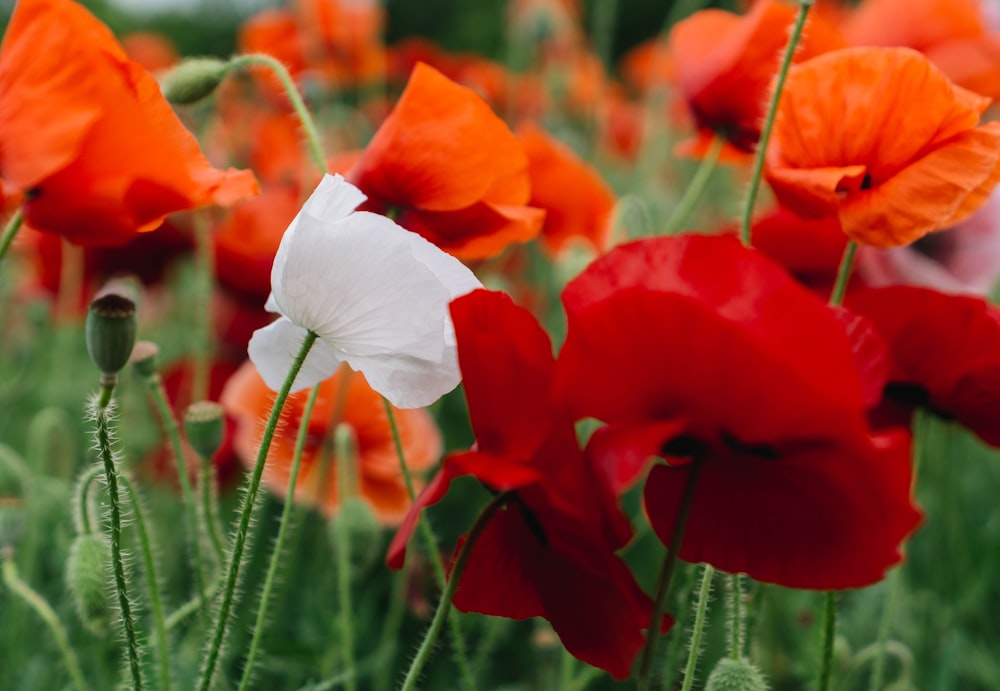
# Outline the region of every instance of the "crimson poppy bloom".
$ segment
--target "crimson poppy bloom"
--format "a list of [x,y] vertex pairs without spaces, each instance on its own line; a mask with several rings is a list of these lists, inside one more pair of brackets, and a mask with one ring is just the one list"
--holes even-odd
[[382,213],[393,209],[400,225],[419,234],[451,254],[466,259],[478,259],[497,254],[510,243],[527,241],[539,234],[545,212],[526,206],[530,197],[529,163],[520,142],[479,96],[467,88],[454,83],[429,66],[418,64],[395,108],[376,133],[348,177],[370,198],[365,208]]
[[[410,503],[381,396],[369,387],[362,374],[342,369],[320,384],[320,393],[308,423],[309,430],[295,491],[296,499],[315,507],[328,516],[335,514],[340,502],[336,464],[328,443],[334,431],[331,426],[341,377],[350,377],[340,419],[353,430],[357,453],[356,483],[359,496],[369,504],[378,518],[386,525],[395,525],[405,515]],[[275,396],[248,360],[228,381],[220,399],[227,413],[237,421],[232,443],[237,457],[245,464],[252,464],[257,454],[266,416]],[[438,461],[441,450],[441,435],[426,409],[395,410],[396,419],[408,466],[413,472],[425,470]],[[264,481],[271,491],[283,498],[287,490],[297,434],[275,436],[263,472]],[[289,396],[283,417],[290,430],[298,430],[308,393],[303,391]]]
[[[883,248],[909,244],[929,233],[957,224],[984,204],[1000,177],[1000,122],[976,126],[990,101],[952,84],[943,73],[920,54],[907,48],[853,48],[825,55],[791,68],[775,119],[774,136],[768,149],[765,174],[780,201],[803,216],[837,215],[845,233],[856,242]],[[912,112],[912,116],[900,121],[898,112]]]
[[553,409],[550,390],[554,365],[550,340],[532,316],[501,293],[477,290],[452,302],[452,313],[471,420],[477,442],[474,450],[449,456],[438,474],[416,502],[391,544],[388,559],[393,569],[402,567],[405,549],[421,508],[442,500],[454,478],[472,474],[492,491],[515,490],[513,498],[492,518],[472,550],[453,602],[458,609],[517,619],[540,616],[550,621],[569,653],[620,678],[626,678],[644,639],[642,631],[649,623],[652,602],[638,587],[625,564],[613,553],[629,539],[631,531],[608,486],[580,454],[572,423]]
[[16,5],[0,51],[0,175],[8,188],[25,192],[25,222],[38,230],[59,234],[78,245],[122,245],[138,232],[154,230],[168,213],[210,204],[228,204],[256,192],[256,183],[250,171],[215,170],[199,151],[197,141],[181,124],[161,94],[155,80],[142,67],[128,59],[108,29],[81,6],[69,0],[23,0]]
[[[717,9],[708,9],[697,12],[673,26],[668,39],[678,86],[697,124],[698,132],[695,140],[682,143],[679,152],[703,157],[713,137],[722,136],[726,141],[722,156],[731,160],[746,160],[756,147],[772,81],[777,71],[782,51],[788,40],[788,32],[795,19],[796,9],[790,5],[772,0],[760,0],[743,16]],[[845,47],[845,42],[836,30],[820,17],[811,17],[794,58],[799,61]]]
[[894,286],[861,291],[849,296],[848,304],[851,310],[868,319],[889,346],[891,367],[885,392],[886,404],[900,403],[910,410],[920,405],[943,417],[955,420],[992,446],[1000,446],[1000,309],[981,298],[943,294],[927,288],[907,286]]
[[900,560],[899,545],[920,519],[910,500],[910,467],[906,434],[870,439],[865,415],[879,369],[860,365],[842,318],[758,252],[741,247],[734,238],[694,236],[645,240],[618,247],[594,263],[566,287],[563,298],[568,314],[568,335],[557,364],[556,396],[567,404],[576,418],[591,416],[609,423],[595,434],[587,450],[620,490],[633,482],[652,455],[669,459],[651,474],[645,490],[646,509],[656,534],[668,541],[692,464],[702,464],[680,557],[790,587],[830,590],[877,582],[888,567]]

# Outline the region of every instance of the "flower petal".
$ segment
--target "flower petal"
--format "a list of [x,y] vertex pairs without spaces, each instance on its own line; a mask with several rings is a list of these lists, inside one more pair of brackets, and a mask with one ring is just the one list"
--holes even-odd
[[[248,354],[267,385],[274,391],[280,390],[290,370],[292,364],[306,336],[307,330],[293,323],[286,317],[281,317],[269,325],[254,332],[248,346]],[[330,376],[337,370],[341,360],[336,350],[318,339],[313,345],[292,385],[290,391],[294,392],[311,387]]]

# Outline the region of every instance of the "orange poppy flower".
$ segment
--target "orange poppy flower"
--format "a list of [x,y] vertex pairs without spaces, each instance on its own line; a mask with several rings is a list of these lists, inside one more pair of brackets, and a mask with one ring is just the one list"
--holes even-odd
[[517,130],[528,157],[531,182],[531,205],[546,210],[545,220],[540,238],[545,249],[554,255],[575,238],[590,244],[595,252],[601,252],[605,249],[609,227],[609,219],[616,200],[613,191],[594,169],[583,161],[570,149],[534,124],[526,123]]
[[296,0],[295,9],[302,35],[307,61],[333,80],[335,85],[366,83],[384,78],[386,67],[386,54],[381,40],[385,22],[385,12],[380,3],[374,0]]
[[[678,86],[698,126],[696,139],[681,144],[677,153],[701,157],[707,152],[709,142],[719,134],[727,141],[722,153],[724,160],[745,161],[756,147],[771,85],[796,14],[795,7],[773,0],[760,0],[743,17],[720,9],[703,10],[676,24],[670,33],[669,40]],[[820,17],[810,17],[795,57],[798,62],[845,46],[844,40],[836,30]]]
[[157,73],[164,72],[173,67],[181,60],[173,43],[166,37],[158,33],[145,31],[136,31],[122,37],[121,41],[123,49],[130,59],[138,63],[151,73]]
[[107,28],[72,0],[23,0],[16,5],[0,51],[0,175],[9,187],[25,193],[24,213],[27,223],[39,230],[60,234],[77,245],[121,245],[137,233],[156,229],[170,212],[211,204],[228,204],[256,192],[256,182],[249,171],[216,171],[200,152],[196,140],[181,124],[161,94],[155,80],[142,67],[128,59]]
[[462,259],[478,259],[495,255],[511,243],[528,241],[540,232],[544,211],[526,206],[531,195],[527,157],[519,140],[476,93],[455,83],[424,63],[419,63],[392,113],[384,122],[347,178],[370,198],[365,208],[380,212],[395,210],[397,223]]
[[783,92],[766,161],[766,176],[781,202],[803,216],[837,215],[845,233],[856,242],[884,248],[908,244],[933,231],[957,224],[982,205],[1000,178],[1000,121],[975,127],[989,100],[952,84],[947,77],[921,54],[908,48],[852,48],[816,58],[791,69]]
[[983,3],[973,0],[866,0],[844,20],[844,33],[850,43],[856,46],[895,46],[910,47],[923,53],[957,84],[992,98],[1000,97],[1000,35],[990,30],[984,16]]
[[[342,414],[343,423],[352,428],[357,452],[356,481],[359,496],[368,502],[382,523],[392,525],[401,522],[410,504],[381,396],[371,389],[361,374],[343,369],[320,384],[320,393],[309,421],[309,431],[296,485],[295,499],[315,507],[328,516],[335,514],[340,501],[336,465],[330,443],[333,433],[331,422],[341,377],[350,377]],[[233,447],[243,464],[252,465],[258,450],[265,419],[275,396],[248,360],[229,380],[220,399],[228,415],[237,419]],[[299,423],[309,394],[304,391],[289,396],[282,415],[285,433],[275,436],[263,472],[264,483],[281,498],[287,490]],[[429,413],[424,409],[394,411],[410,471],[424,471],[436,463],[442,451],[441,435]]]

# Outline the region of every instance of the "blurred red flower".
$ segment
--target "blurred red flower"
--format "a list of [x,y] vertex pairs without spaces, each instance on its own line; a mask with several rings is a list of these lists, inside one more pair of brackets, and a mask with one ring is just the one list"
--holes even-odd
[[250,171],[215,170],[199,151],[196,140],[181,124],[161,94],[155,80],[142,67],[128,59],[108,29],[81,6],[69,0],[23,0],[17,3],[0,50],[0,175],[8,187],[25,193],[24,213],[27,223],[38,230],[59,234],[78,245],[122,245],[137,233],[156,229],[168,213],[210,204],[228,204],[256,192],[256,183]]
[[492,491],[515,490],[513,498],[492,518],[473,549],[453,600],[457,609],[519,619],[540,615],[550,621],[569,653],[620,678],[626,678],[644,639],[642,632],[649,624],[652,603],[614,552],[628,541],[632,533],[607,483],[582,458],[571,421],[553,409],[550,393],[554,365],[550,340],[532,316],[501,293],[478,290],[451,302],[460,362],[477,446],[469,452],[451,455],[413,507],[390,546],[388,560],[393,569],[402,567],[406,546],[422,507],[441,501],[454,478],[471,474]]
[[646,486],[646,509],[656,533],[668,542],[680,498],[693,462],[703,464],[680,557],[789,587],[835,589],[865,585],[881,579],[886,569],[900,560],[899,545],[920,520],[910,500],[911,475],[906,434],[870,439],[866,418],[868,404],[883,382],[880,368],[863,361],[869,351],[857,352],[841,318],[768,259],[727,237],[684,236],[635,242],[612,250],[568,285],[562,297],[568,313],[568,335],[557,364],[556,397],[570,405],[574,418],[595,417],[609,424],[593,435],[587,452],[621,490],[632,483],[652,456],[668,458],[666,466],[656,466]]

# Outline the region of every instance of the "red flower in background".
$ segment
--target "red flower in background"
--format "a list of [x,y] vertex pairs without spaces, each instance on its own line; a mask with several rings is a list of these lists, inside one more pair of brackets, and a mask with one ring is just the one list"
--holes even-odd
[[406,546],[422,507],[441,501],[454,478],[471,474],[493,491],[514,490],[517,494],[490,521],[472,551],[453,600],[457,609],[519,619],[540,615],[550,621],[569,653],[619,678],[626,678],[644,639],[642,631],[650,623],[651,601],[638,587],[626,565],[614,554],[632,535],[609,487],[580,454],[572,423],[553,409],[550,392],[554,366],[550,341],[533,317],[503,294],[479,290],[451,302],[460,362],[476,443],[474,450],[450,456],[411,510],[390,547],[388,560],[393,569],[402,567]]
[[646,486],[646,509],[656,533],[668,541],[692,461],[703,464],[680,557],[789,587],[832,589],[861,586],[879,580],[887,568],[900,560],[899,545],[920,520],[910,501],[910,471],[907,438],[903,433],[871,440],[865,421],[869,401],[882,383],[879,368],[860,361],[841,318],[774,264],[730,238],[691,236],[635,242],[612,250],[567,286],[563,298],[568,314],[568,334],[557,365],[556,394],[578,418],[592,416],[609,423],[593,436],[587,450],[620,490],[632,483],[651,456],[667,457],[668,465],[655,467]]
[[476,259],[495,255],[511,243],[527,241],[540,233],[544,212],[527,206],[530,195],[528,160],[518,139],[475,93],[454,83],[424,64],[418,64],[396,107],[377,132],[348,177],[370,198],[365,208],[382,213],[395,209],[397,222],[459,258]]
[[249,171],[218,171],[200,153],[196,140],[181,124],[161,94],[155,81],[141,66],[129,60],[108,29],[84,9],[69,0],[23,0],[17,3],[0,50],[0,175],[9,189],[25,192],[24,212],[27,223],[38,230],[59,234],[79,245],[119,246],[139,232],[154,230],[169,213],[210,204],[228,204],[256,192],[256,182]]
[[1000,446],[1000,309],[981,298],[947,295],[925,288],[900,286],[860,291],[848,297],[849,309],[868,319],[889,346],[891,366],[884,404],[891,409],[894,403],[903,405],[908,413],[920,405],[948,419],[954,419],[992,446]]
[[[331,425],[335,415],[353,430],[357,453],[356,481],[359,496],[365,500],[384,524],[395,525],[405,515],[410,503],[381,396],[370,388],[362,374],[343,368],[321,383],[320,394],[309,420],[309,431],[296,485],[295,498],[315,507],[327,516],[335,514],[340,502],[336,463],[330,443],[334,430]],[[266,414],[273,402],[274,392],[268,388],[251,362],[246,361],[228,381],[220,399],[227,413],[237,421],[232,445],[237,457],[246,465],[252,464],[258,451]],[[407,464],[411,471],[424,471],[438,461],[441,451],[441,436],[430,414],[424,409],[396,410],[395,414]],[[309,393],[302,391],[289,396],[282,417],[291,433],[276,436],[271,445],[262,478],[272,492],[283,498],[288,486],[298,429]],[[350,377],[342,411],[336,412],[338,390],[343,376]]]
[[[681,144],[679,152],[703,157],[713,137],[720,136],[726,140],[723,156],[732,160],[746,160],[756,147],[772,81],[777,71],[782,51],[797,12],[792,6],[773,0],[760,0],[743,17],[720,9],[702,10],[675,25],[670,32],[669,41],[678,86],[697,124],[698,132],[696,139]],[[845,46],[844,40],[834,28],[819,17],[811,17],[794,58],[798,62]]]

